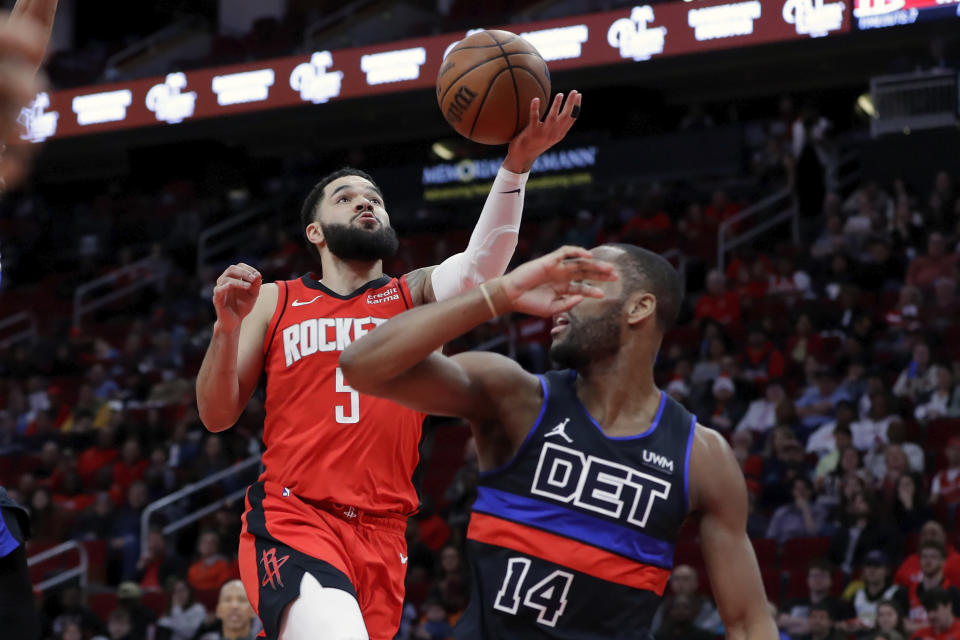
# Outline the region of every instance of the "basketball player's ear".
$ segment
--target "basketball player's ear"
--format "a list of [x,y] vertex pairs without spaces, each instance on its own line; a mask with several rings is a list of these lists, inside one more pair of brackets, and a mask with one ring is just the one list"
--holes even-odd
[[315,220],[308,225],[305,230],[307,238],[311,244],[322,246],[325,242],[325,240],[321,225],[319,221]]
[[648,292],[637,292],[629,296],[625,306],[625,311],[628,323],[632,326],[636,326],[649,320],[654,320],[656,309],[656,299],[654,295]]

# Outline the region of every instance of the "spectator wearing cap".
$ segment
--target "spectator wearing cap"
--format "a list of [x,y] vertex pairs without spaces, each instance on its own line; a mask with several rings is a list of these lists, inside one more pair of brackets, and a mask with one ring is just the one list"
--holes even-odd
[[713,383],[711,390],[711,395],[697,411],[704,425],[723,433],[729,433],[744,414],[742,401],[736,396],[736,387],[732,379],[726,375],[720,375]]
[[861,580],[853,583],[848,588],[849,599],[856,613],[856,622],[846,628],[851,631],[862,629],[871,629],[876,627],[878,606],[882,601],[895,601],[902,611],[907,609],[908,602],[905,590],[891,581],[889,558],[882,550],[872,550],[865,555],[862,566]]
[[718,633],[722,627],[722,623],[716,608],[709,600],[698,593],[699,577],[696,569],[688,565],[677,565],[672,571],[669,583],[669,592],[657,609],[651,622],[651,630],[656,636],[668,617],[668,613],[673,600],[679,597],[689,598],[691,607],[689,618],[692,626],[701,631],[713,634]]
[[899,556],[902,548],[902,538],[896,527],[883,519],[874,499],[864,491],[857,491],[848,497],[844,495],[841,504],[840,525],[831,537],[829,554],[832,560],[841,567],[845,575],[849,576],[855,567],[861,565],[868,551],[881,548],[889,557]]
[[668,395],[679,403],[684,404],[686,403],[690,395],[690,387],[683,378],[673,378],[667,385],[665,390]]
[[954,603],[954,599],[945,589],[933,589],[924,595],[922,603],[927,615],[929,626],[920,629],[912,635],[912,640],[955,640],[960,639],[960,620],[957,616]]
[[946,466],[938,470],[934,476],[931,485],[930,503],[934,505],[944,505],[952,522],[956,522],[956,514],[960,500],[960,435],[950,437],[944,450],[944,454],[946,458]]
[[830,368],[824,367],[817,371],[815,384],[807,388],[795,404],[797,413],[801,420],[805,434],[809,433],[836,418],[836,407],[842,401],[852,401],[845,389],[839,385],[838,374]]
[[907,270],[906,277],[906,283],[921,288],[921,289],[931,287],[936,280],[940,278],[955,276],[957,265],[958,255],[953,253],[947,253],[946,239],[940,232],[934,232],[929,235],[927,243],[927,253],[912,260]]
[[718,270],[713,270],[708,273],[706,281],[706,292],[697,301],[695,308],[695,320],[700,321],[709,319],[714,321],[726,328],[739,326],[741,317],[741,311],[739,299],[735,293],[727,290],[726,280],[723,273]]
[[826,508],[814,502],[813,484],[805,477],[800,476],[793,479],[793,502],[780,507],[775,511],[765,537],[776,540],[781,544],[790,539],[800,537],[811,537],[823,534],[828,514]]
[[758,325],[754,325],[748,332],[747,344],[739,359],[742,378],[755,385],[762,386],[769,380],[782,379],[785,371],[785,360],[782,354],[768,338],[764,329]]
[[119,584],[116,592],[118,604],[118,608],[123,610],[128,614],[131,627],[131,636],[136,639],[148,637],[148,633],[152,633],[152,628],[157,618],[153,611],[143,605],[142,600],[142,591],[137,583],[130,581],[126,581]]
[[778,626],[792,637],[800,636],[810,633],[810,614],[813,608],[817,606],[827,607],[831,613],[830,620],[846,620],[854,616],[853,607],[848,603],[831,595],[833,576],[833,567],[827,560],[819,559],[810,562],[807,568],[807,584],[808,592],[805,597],[791,600],[785,603],[777,619]]
[[[932,541],[944,546],[947,554],[945,569],[945,574],[952,584],[960,584],[960,554],[947,540],[946,532],[942,524],[935,520],[930,519],[920,529],[918,544],[922,545],[926,542]],[[907,587],[922,580],[923,575],[921,570],[919,552],[914,552],[905,559],[898,569],[894,577],[894,581],[902,586]]]
[[933,590],[942,589],[948,596],[954,610],[960,612],[960,592],[946,577],[944,572],[947,553],[943,544],[932,541],[921,543],[919,550],[919,556],[922,579],[908,587],[909,608],[907,625],[908,630],[915,631],[928,623],[927,616],[927,610],[922,603],[926,594]]
[[748,431],[756,435],[765,434],[776,426],[777,422],[776,409],[778,404],[784,400],[786,396],[783,387],[779,381],[767,381],[763,396],[754,400],[749,404],[746,412],[736,426],[736,432]]

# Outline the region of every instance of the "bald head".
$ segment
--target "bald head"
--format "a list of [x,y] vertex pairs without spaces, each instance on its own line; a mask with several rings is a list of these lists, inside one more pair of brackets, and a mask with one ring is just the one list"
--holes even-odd
[[250,625],[255,614],[247,598],[242,582],[238,580],[230,580],[221,587],[216,611],[216,615],[222,622],[224,636],[230,638],[237,638],[244,637],[250,633]]

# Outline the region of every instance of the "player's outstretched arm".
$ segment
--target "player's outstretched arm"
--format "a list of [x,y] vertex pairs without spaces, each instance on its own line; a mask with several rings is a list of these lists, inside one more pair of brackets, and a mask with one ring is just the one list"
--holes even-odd
[[262,274],[248,265],[242,263],[228,267],[218,279],[213,295],[213,301],[217,316],[212,337],[197,377],[197,398],[199,417],[209,431],[218,432],[233,426],[243,411],[255,388],[263,366],[263,346],[267,326],[277,304],[278,288],[275,284],[262,284]]
[[586,249],[565,247],[523,265],[509,274],[450,300],[415,308],[391,319],[348,347],[341,355],[340,366],[349,385],[360,392],[385,397],[427,413],[456,416],[479,422],[498,418],[502,407],[509,402],[513,392],[539,394],[537,380],[513,361],[495,354],[470,353],[447,357],[435,352],[443,345],[497,315],[517,311],[545,317],[571,309],[585,296],[601,297],[601,291],[580,281],[614,279],[613,264],[594,260]]
[[511,141],[503,164],[494,181],[466,249],[436,266],[417,270],[408,275],[408,279],[415,304],[419,304],[449,299],[473,288],[481,283],[504,274],[512,258],[517,243],[523,206],[525,185],[532,165],[540,155],[564,138],[580,112],[582,97],[576,90],[570,92],[564,104],[563,94],[557,94],[545,118],[541,121],[539,98],[532,99],[530,106],[529,124]]
[[713,592],[726,630],[727,638],[738,640],[777,640],[778,632],[770,613],[756,557],[746,532],[746,523],[748,509],[746,487],[742,473],[729,446],[718,433],[697,425],[690,464],[691,482],[691,509],[701,514],[701,545]]

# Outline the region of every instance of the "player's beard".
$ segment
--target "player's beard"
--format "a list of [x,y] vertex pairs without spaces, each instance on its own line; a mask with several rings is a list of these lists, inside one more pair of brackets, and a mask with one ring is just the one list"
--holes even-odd
[[569,324],[564,333],[553,342],[549,350],[549,357],[561,367],[582,370],[592,361],[613,354],[620,349],[620,314],[623,304],[623,300],[612,300],[605,304],[604,309],[595,316],[588,319],[579,318],[573,313],[568,314]]
[[381,225],[375,230],[368,230],[350,225],[338,224],[321,224],[324,238],[331,253],[342,260],[351,261],[373,262],[392,256],[398,251],[399,241],[395,231],[391,226]]

